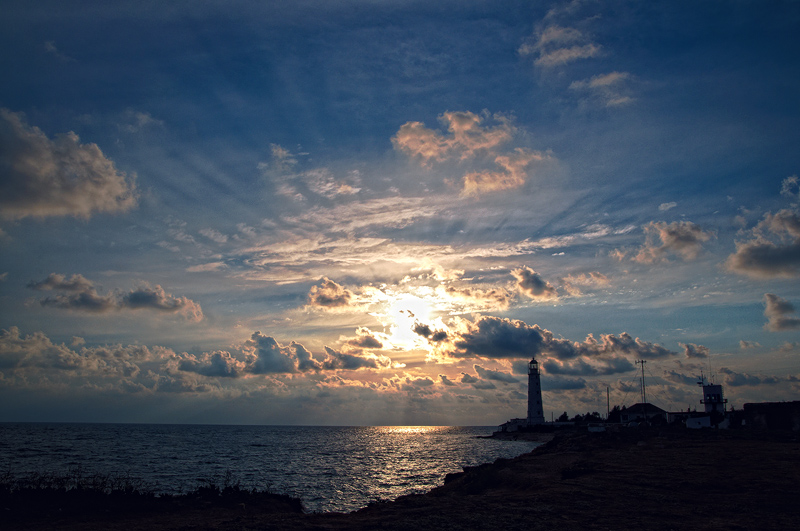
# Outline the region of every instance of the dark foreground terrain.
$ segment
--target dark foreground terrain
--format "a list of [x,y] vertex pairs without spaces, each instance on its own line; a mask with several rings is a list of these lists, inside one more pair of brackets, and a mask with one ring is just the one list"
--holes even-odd
[[216,497],[156,501],[132,499],[128,508],[105,499],[83,506],[53,508],[42,500],[39,511],[25,508],[6,497],[1,508],[0,529],[156,529],[201,530],[311,529],[322,530],[368,529],[600,529],[699,530],[800,529],[800,440],[796,434],[756,434],[745,432],[666,430],[630,430],[617,433],[558,433],[551,442],[526,455],[478,467],[448,477],[446,484],[424,495],[405,496],[393,502],[379,503],[352,514],[303,514],[289,497],[239,499]]

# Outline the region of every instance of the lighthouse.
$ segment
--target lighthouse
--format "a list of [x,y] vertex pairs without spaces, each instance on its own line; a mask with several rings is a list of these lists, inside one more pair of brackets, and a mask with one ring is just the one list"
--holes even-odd
[[538,363],[534,358],[529,362],[528,381],[528,405],[527,422],[528,426],[541,424],[545,423],[543,412],[543,408],[541,386]]

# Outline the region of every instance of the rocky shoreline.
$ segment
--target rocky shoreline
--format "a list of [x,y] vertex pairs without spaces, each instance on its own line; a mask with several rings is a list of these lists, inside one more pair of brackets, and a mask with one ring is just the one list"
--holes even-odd
[[800,440],[796,434],[756,434],[745,432],[634,429],[611,433],[558,432],[546,435],[553,439],[528,454],[468,469],[461,473],[448,475],[444,485],[422,495],[406,496],[391,502],[377,503],[351,514],[305,514],[288,509],[272,510],[265,506],[242,504],[175,507],[159,510],[108,514],[100,506],[93,512],[4,522],[4,529],[112,529],[333,530],[358,529],[404,530],[501,528],[506,529],[618,529],[622,528],[663,529],[790,529],[800,527]]

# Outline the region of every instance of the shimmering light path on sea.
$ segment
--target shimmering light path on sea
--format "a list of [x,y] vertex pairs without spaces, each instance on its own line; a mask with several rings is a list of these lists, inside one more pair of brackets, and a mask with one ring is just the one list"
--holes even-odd
[[21,475],[27,472],[49,472],[62,473],[80,467],[84,473],[125,474],[141,479],[161,493],[185,492],[208,480],[221,483],[227,471],[246,488],[267,488],[301,498],[308,511],[353,511],[373,501],[392,499],[405,494],[424,492],[442,483],[446,474],[504,457],[513,457],[534,449],[536,443],[477,438],[492,433],[493,427],[323,427],[91,424],[0,424],[0,471]]

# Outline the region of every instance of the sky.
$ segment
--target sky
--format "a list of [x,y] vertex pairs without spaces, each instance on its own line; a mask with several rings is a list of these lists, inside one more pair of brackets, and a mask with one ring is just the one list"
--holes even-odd
[[112,2],[0,1],[0,304],[0,421],[57,421],[339,425],[495,425],[526,414],[527,364],[533,357],[540,363],[545,417],[604,410],[638,402],[643,365],[648,401],[671,411],[701,408],[700,375],[722,386],[732,408],[748,402],[798,400],[800,388],[800,3],[775,1],[638,2],[633,0],[541,2],[368,0]]

